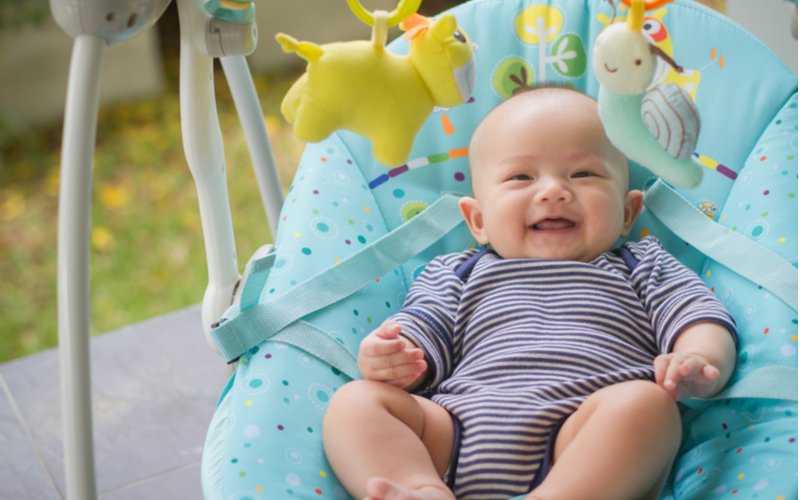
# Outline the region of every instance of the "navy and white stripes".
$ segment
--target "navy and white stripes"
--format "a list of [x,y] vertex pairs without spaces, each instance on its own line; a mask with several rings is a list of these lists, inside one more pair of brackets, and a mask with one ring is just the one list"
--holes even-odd
[[432,378],[421,390],[460,420],[463,430],[454,488],[458,500],[504,499],[527,493],[544,455],[546,441],[552,427],[575,411],[589,394],[614,383],[638,379],[654,379],[653,359],[660,353],[668,353],[681,330],[698,321],[715,321],[729,328],[735,337],[735,321],[697,276],[662,249],[656,238],[648,237],[637,243],[626,243],[628,261],[639,261],[633,270],[625,262],[622,252],[607,252],[590,263],[550,260],[504,260],[490,252],[479,258],[468,278],[460,279],[464,264],[477,250],[439,257],[430,263],[411,288],[401,311],[392,318],[402,326],[403,334],[422,348],[435,369]]

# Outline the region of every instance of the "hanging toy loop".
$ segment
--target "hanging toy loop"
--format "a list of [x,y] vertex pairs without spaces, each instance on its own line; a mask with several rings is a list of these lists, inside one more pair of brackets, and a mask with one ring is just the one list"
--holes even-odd
[[644,13],[661,7],[673,1],[674,0],[621,0],[620,2],[629,8],[629,13],[627,19],[627,24],[628,28],[634,31],[641,31],[644,19]]
[[374,21],[371,40],[373,45],[378,48],[384,48],[387,42],[388,30],[388,24],[389,12],[382,10],[375,10],[373,14]]
[[629,29],[637,32],[641,31],[643,25],[645,8],[645,0],[631,0],[629,12],[627,18],[627,25]]
[[[650,11],[662,7],[667,4],[673,2],[673,0],[649,0],[645,2],[645,6],[644,11]],[[619,0],[622,4],[631,9],[632,0]]]
[[[420,7],[422,0],[400,0],[396,9],[388,14],[387,27],[392,27],[398,25],[405,19],[415,13]],[[375,22],[374,15],[365,9],[358,0],[346,0],[349,6],[353,12],[361,21],[370,26],[374,26]]]

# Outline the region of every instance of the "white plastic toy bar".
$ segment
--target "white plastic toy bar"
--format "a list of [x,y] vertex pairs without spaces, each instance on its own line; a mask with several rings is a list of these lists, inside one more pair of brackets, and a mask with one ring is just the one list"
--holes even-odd
[[[92,171],[96,134],[100,77],[105,47],[129,40],[153,25],[163,13],[170,0],[50,0],[51,11],[58,24],[75,39],[70,67],[65,113],[60,177],[58,253],[58,308],[64,456],[67,500],[97,499],[92,428],[90,366],[89,262],[91,215]],[[216,350],[208,335],[210,326],[232,303],[234,290],[239,278],[225,172],[224,154],[213,89],[213,57],[221,57],[245,133],[271,230],[274,236],[283,196],[260,106],[244,56],[254,51],[257,39],[255,22],[232,22],[210,16],[204,8],[204,0],[178,0],[181,35],[180,91],[182,129],[185,154],[197,186],[209,273],[209,283],[203,300],[202,313],[205,336]]]

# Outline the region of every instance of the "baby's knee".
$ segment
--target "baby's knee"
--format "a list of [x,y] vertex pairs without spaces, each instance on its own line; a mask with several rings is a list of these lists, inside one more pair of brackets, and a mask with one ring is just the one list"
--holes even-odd
[[675,400],[661,387],[651,381],[643,380],[638,380],[621,383],[613,386],[615,390],[610,402],[621,411],[646,422],[661,423],[662,428],[671,429],[680,434],[680,414]]
[[668,409],[677,411],[677,405],[675,401],[667,391],[657,384],[648,380],[637,380],[620,384],[625,386],[625,391],[631,399],[632,404],[644,407],[651,408],[655,411],[660,412]]
[[385,405],[387,398],[391,397],[391,392],[400,390],[381,382],[362,380],[356,380],[347,383],[335,391],[328,406],[328,414],[362,412],[372,407]]

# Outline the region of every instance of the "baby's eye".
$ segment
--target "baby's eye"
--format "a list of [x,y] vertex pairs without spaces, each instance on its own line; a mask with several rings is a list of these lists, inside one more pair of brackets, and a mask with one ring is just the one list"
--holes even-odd
[[518,174],[511,178],[513,179],[510,180],[521,181],[526,181],[531,180],[531,177],[525,174]]
[[589,177],[594,174],[590,173],[592,172],[583,171],[583,172],[574,173],[573,178],[580,178]]

